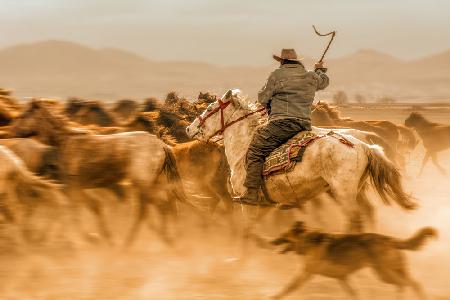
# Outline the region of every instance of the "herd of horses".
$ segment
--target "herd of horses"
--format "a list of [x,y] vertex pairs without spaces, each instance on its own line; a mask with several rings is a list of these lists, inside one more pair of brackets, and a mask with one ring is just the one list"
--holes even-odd
[[[27,242],[47,239],[50,229],[60,232],[72,228],[83,238],[89,239],[89,233],[82,231],[81,209],[87,209],[95,219],[99,234],[105,242],[112,244],[114,238],[108,225],[104,200],[97,192],[102,189],[118,198],[135,203],[136,214],[126,236],[124,244],[128,246],[136,239],[143,223],[149,220],[149,207],[154,207],[161,219],[160,225],[153,229],[165,241],[170,242],[167,223],[176,222],[178,209],[183,206],[202,217],[213,214],[220,206],[231,223],[234,205],[230,181],[232,171],[223,141],[209,142],[194,140],[185,130],[204,111],[219,100],[217,96],[202,92],[194,103],[179,97],[174,93],[169,93],[164,102],[151,97],[142,102],[128,99],[118,101],[110,107],[99,101],[71,98],[64,102],[47,99],[33,99],[25,103],[16,101],[8,91],[0,90],[0,158],[2,166],[0,173],[0,218],[5,225],[15,226]],[[338,109],[320,101],[315,106],[312,115],[313,126],[342,130],[369,145],[380,145],[388,159],[400,170],[404,168],[408,154],[414,150],[421,139],[426,150],[422,168],[430,157],[442,173],[446,171],[439,165],[436,154],[440,151],[450,148],[450,126],[430,122],[419,113],[411,113],[402,126],[388,121],[357,121],[341,117]],[[52,216],[45,227],[37,230],[32,215],[40,207],[47,209]],[[366,214],[372,216],[371,204],[365,196],[358,198]],[[200,210],[191,200],[201,193],[204,204]],[[379,180],[374,172],[373,182]],[[404,207],[408,209],[410,204],[405,201]]]

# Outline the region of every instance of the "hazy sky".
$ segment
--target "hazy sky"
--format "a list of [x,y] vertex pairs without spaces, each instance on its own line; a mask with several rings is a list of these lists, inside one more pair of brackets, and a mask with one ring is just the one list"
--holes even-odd
[[314,36],[311,25],[316,24],[321,31],[338,30],[338,36],[330,51],[330,56],[342,56],[364,48],[373,48],[399,57],[414,58],[450,49],[450,1],[446,0],[273,0],[107,0],[0,0],[2,14],[0,18],[0,47],[43,40],[56,39],[78,42],[95,47],[117,47],[132,51],[155,60],[190,60],[211,62],[219,64],[268,64],[272,53],[283,47],[295,47],[299,53],[315,57],[319,56],[327,40]]

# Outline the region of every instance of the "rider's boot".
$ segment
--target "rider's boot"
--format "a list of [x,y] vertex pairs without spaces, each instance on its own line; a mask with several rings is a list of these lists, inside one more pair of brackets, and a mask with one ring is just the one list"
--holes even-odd
[[264,198],[261,199],[259,193],[259,189],[257,188],[247,188],[247,190],[244,194],[237,198],[236,198],[235,202],[240,202],[238,203],[249,205],[270,206],[276,204],[268,201]]

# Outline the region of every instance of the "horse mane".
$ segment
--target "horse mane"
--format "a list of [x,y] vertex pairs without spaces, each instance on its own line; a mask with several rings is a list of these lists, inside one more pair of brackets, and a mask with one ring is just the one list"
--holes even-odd
[[428,120],[419,112],[412,112],[409,117],[416,121],[418,120],[419,121],[426,124],[426,125],[431,126],[437,126],[441,124],[433,122],[432,122]]
[[129,122],[126,126],[128,128],[144,128],[147,132],[151,133],[155,133],[157,129],[157,125],[156,123],[159,113],[157,112],[141,112],[136,115],[134,119]]
[[4,105],[0,101],[0,126],[6,126],[10,124],[12,124],[11,123],[15,117],[15,113],[9,109]]
[[161,108],[162,104],[162,101],[154,97],[150,97],[144,100],[142,112],[150,112],[157,111]]
[[139,110],[139,106],[138,102],[132,99],[122,99],[118,101],[117,101],[112,109],[112,112],[116,114],[115,115],[120,117],[124,119],[127,119],[131,117]]
[[137,108],[138,107],[138,103],[135,100],[131,99],[122,99],[118,101],[117,101],[114,106],[112,110],[112,111],[117,112],[118,112],[123,109],[132,110]]
[[76,121],[82,124],[96,124],[102,126],[113,126],[117,123],[114,117],[105,107],[103,103],[97,100],[91,100],[84,103],[82,108],[79,109],[77,113],[73,116]]
[[[258,110],[261,107],[258,103],[247,96],[244,96],[239,89],[234,89],[228,91],[221,99],[226,99],[230,97],[235,98],[239,104],[241,109],[246,113],[252,113]],[[268,122],[268,116],[266,115],[262,117],[258,114],[254,114],[248,118],[250,128],[256,127]],[[232,99],[229,101],[233,101]]]
[[316,104],[315,109],[321,111],[325,113],[329,116],[330,119],[335,120],[341,120],[342,118],[340,114],[340,112],[337,108],[330,105],[326,102],[321,101]]
[[67,101],[64,108],[64,114],[70,117],[74,115],[81,109],[84,107],[85,107],[87,100],[81,99],[83,98],[74,97],[70,97]]
[[[73,125],[71,121],[66,117],[55,111],[50,111],[45,102],[43,102],[39,99],[32,99],[29,105],[29,108],[19,117],[23,118],[27,118],[30,111],[34,110],[38,110],[39,114],[32,117],[38,118],[39,122],[39,128],[42,135],[46,137],[52,137],[57,138],[58,136],[62,136],[69,133],[85,134],[85,132],[81,132],[73,129]],[[52,145],[55,141],[52,140],[45,143]]]
[[37,108],[43,116],[48,122],[60,127],[64,127],[64,128],[69,126],[71,122],[70,121],[67,117],[55,111],[50,111],[45,100],[37,99],[33,99],[31,104],[33,108]]

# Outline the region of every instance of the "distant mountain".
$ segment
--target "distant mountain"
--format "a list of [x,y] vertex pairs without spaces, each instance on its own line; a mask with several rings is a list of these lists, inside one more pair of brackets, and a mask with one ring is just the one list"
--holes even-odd
[[[114,99],[125,97],[141,97],[156,96],[161,97],[170,91],[174,90],[185,96],[194,97],[201,91],[210,91],[220,94],[229,88],[237,87],[254,97],[276,64],[261,67],[239,66],[222,67],[200,62],[162,62],[152,61],[138,55],[119,49],[95,49],[74,43],[62,41],[45,41],[37,43],[18,45],[0,50],[0,86],[14,89],[19,96],[61,97],[76,96],[93,98]],[[343,89],[350,93],[361,93],[371,96],[389,95],[401,98],[450,98],[450,51],[408,62],[373,50],[361,50],[351,55],[327,61],[332,84],[326,91],[321,93],[319,97],[330,97],[335,90]],[[303,62],[312,68],[313,60],[306,58]]]

